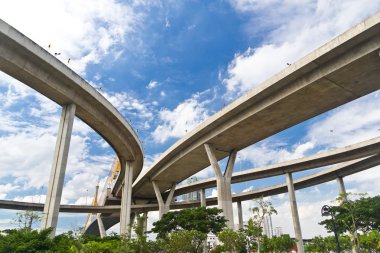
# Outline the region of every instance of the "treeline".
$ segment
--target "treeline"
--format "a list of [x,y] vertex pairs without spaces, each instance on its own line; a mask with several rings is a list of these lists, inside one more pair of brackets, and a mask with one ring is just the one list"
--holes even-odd
[[[339,244],[342,251],[352,251],[353,249],[357,252],[376,252],[380,250],[380,196],[370,197],[366,197],[366,194],[344,194],[337,198],[336,205],[331,206],[323,216],[330,217],[319,223],[324,226],[328,232],[334,232],[334,224],[335,226],[335,231],[339,238]],[[306,248],[308,252],[336,252],[336,240],[333,236],[323,237],[319,236],[312,239],[311,243],[308,244]]]
[[[56,236],[53,240],[49,236],[51,230],[37,231],[31,229],[32,222],[26,222],[24,218],[17,221],[25,227],[21,229],[4,230],[0,232],[0,253],[5,252],[58,252],[81,253],[94,252],[113,253],[199,253],[206,250],[212,252],[230,252],[243,253],[247,252],[276,253],[290,252],[295,249],[295,240],[286,235],[269,238],[263,234],[263,221],[266,216],[278,214],[271,202],[261,199],[255,200],[256,207],[250,209],[251,216],[247,223],[242,229],[234,230],[226,227],[226,219],[221,214],[222,210],[215,208],[207,208],[203,207],[186,209],[167,213],[158,221],[153,224],[153,230],[146,233],[140,225],[144,223],[144,217],[137,217],[138,221],[133,227],[136,236],[131,240],[114,234],[103,239],[96,237],[81,235],[70,232]],[[380,248],[380,196],[372,197],[366,197],[362,195],[342,195],[337,200],[337,204],[328,208],[322,214],[326,219],[320,223],[330,232],[336,231],[339,239],[340,248],[342,252],[378,252]],[[318,236],[305,245],[306,251],[323,253],[336,252],[337,247],[335,237],[331,236],[324,237]],[[215,248],[211,248],[206,242],[208,232],[218,236],[219,244]],[[157,233],[157,239],[149,242],[147,235],[150,232]]]
[[[316,252],[323,253],[336,252],[336,242],[334,236],[329,236],[325,237],[319,236],[313,238],[310,243],[306,245],[306,252]],[[378,252],[380,249],[380,234],[378,230],[374,230],[367,233],[359,235],[360,248],[361,252],[365,253],[374,252]],[[353,246],[352,239],[347,235],[339,236],[339,240],[340,246],[341,251],[351,252]]]
[[[244,252],[256,250],[260,247],[263,252],[282,252],[289,251],[294,245],[294,241],[287,235],[270,238],[262,235],[262,224],[264,216],[276,212],[270,202],[266,202],[261,199],[257,201],[259,207],[252,209],[252,217],[244,228],[236,231],[226,228],[226,219],[221,214],[222,210],[215,208],[207,208],[203,207],[187,209],[166,213],[154,226],[151,232],[157,233],[157,240],[149,241],[142,227],[144,217],[137,217],[138,221],[133,227],[136,236],[132,239],[127,239],[114,234],[102,239],[97,237],[75,234],[71,232],[59,235],[52,239],[48,236],[52,230],[46,230],[39,232],[27,226],[21,229],[4,230],[0,234],[0,252],[58,252],[81,253],[93,252],[114,253],[134,252],[143,253],[199,253],[205,250],[212,252]],[[211,248],[206,243],[208,232],[217,235],[220,243],[217,247]],[[28,222],[20,222],[24,224],[31,224]]]

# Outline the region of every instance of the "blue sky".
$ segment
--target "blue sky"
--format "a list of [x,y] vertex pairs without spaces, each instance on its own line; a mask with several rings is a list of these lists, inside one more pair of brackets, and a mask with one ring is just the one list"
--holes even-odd
[[[60,53],[57,57],[93,85],[131,122],[143,143],[145,155],[145,170],[165,150],[197,125],[229,103],[295,61],[366,18],[380,10],[380,0],[348,1],[309,0],[305,1],[281,0],[161,1],[121,1],[99,0],[84,1],[4,0],[0,12],[0,17],[53,54]],[[57,105],[7,75],[0,72],[0,199],[44,202],[60,112]],[[340,147],[378,136],[380,127],[380,106],[378,91],[289,129],[239,152],[235,171],[242,170],[310,155],[320,151]],[[99,136],[82,122],[76,118],[69,157],[62,203],[79,204],[89,203],[97,182],[104,183],[114,159],[114,152]],[[318,224],[320,207],[334,199],[337,194],[336,183],[328,183],[297,192],[303,233],[307,237],[326,233]],[[372,195],[379,194],[379,167],[346,178],[347,189],[356,192],[367,192]],[[282,226],[284,232],[293,234],[287,194],[271,198],[280,214],[273,218],[274,226]],[[238,192],[284,182],[284,176],[233,185],[233,191]],[[84,224],[85,215],[61,214],[58,231],[78,228]],[[10,223],[16,212],[1,210],[0,215],[0,229],[15,226]],[[201,178],[213,176],[209,168],[196,175]],[[249,215],[248,207],[253,204],[248,201],[243,203],[245,220]],[[157,213],[151,213],[149,224],[157,218]],[[311,172],[296,173],[295,178],[310,174]],[[215,195],[215,189],[209,189],[208,194]]]

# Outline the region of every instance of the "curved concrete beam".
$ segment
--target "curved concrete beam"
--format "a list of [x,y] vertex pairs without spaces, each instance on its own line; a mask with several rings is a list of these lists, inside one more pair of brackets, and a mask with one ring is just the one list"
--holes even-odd
[[[294,188],[298,190],[324,183],[335,179],[338,177],[344,177],[380,165],[380,155],[371,156],[371,157],[343,163],[324,170],[296,180],[294,180]],[[286,183],[276,185],[256,190],[235,194],[231,197],[233,202],[251,200],[256,198],[276,195],[288,192]],[[173,202],[170,207],[172,209],[181,209],[194,207],[198,207],[202,204],[197,200],[195,201],[177,202]],[[158,211],[158,204],[142,204],[138,206],[136,204],[134,207],[136,211],[144,212],[149,211]],[[105,228],[107,229],[118,223],[118,220],[114,218],[118,214],[114,214],[113,219],[103,219]],[[206,198],[207,205],[217,205],[217,197]],[[88,233],[97,230],[97,221],[95,220],[88,228]]]
[[[0,19],[0,70],[20,81],[54,101],[60,105],[76,104],[76,116],[86,123],[106,140],[115,151],[119,158],[124,161],[128,160],[135,161],[134,178],[135,180],[141,171],[143,163],[143,153],[140,141],[130,125],[118,111],[107,100],[82,78],[55,57],[21,33]],[[118,179],[114,192],[116,193],[120,192],[121,180],[125,171],[121,171],[121,175]]]
[[[294,186],[296,190],[302,189],[313,186],[333,180],[339,177],[343,177],[380,165],[380,154],[366,158],[357,160],[334,166],[317,173],[301,178],[294,181]],[[60,212],[89,213],[101,213],[105,214],[102,217],[105,228],[107,229],[118,223],[120,219],[120,205],[106,206],[95,206],[61,205],[60,208]],[[232,198],[233,202],[249,200],[263,196],[271,196],[288,192],[287,189],[286,183],[280,184],[260,189],[242,193],[234,194]],[[0,208],[5,209],[43,211],[43,204],[5,200],[0,200]],[[186,202],[174,202],[170,205],[172,209],[180,209],[200,206],[200,201],[188,201]],[[132,210],[141,212],[158,210],[158,204],[142,204],[138,205],[132,205]],[[96,219],[89,226],[87,232],[95,234],[99,233]],[[218,200],[214,197],[212,198],[206,198],[207,205],[216,205]]]
[[[74,213],[120,213],[120,205],[97,206],[79,205],[60,205],[59,212]],[[24,210],[37,211],[43,211],[44,205],[43,203],[38,203],[24,202],[8,200],[0,200],[0,209]]]
[[134,198],[151,198],[155,196],[150,181],[155,180],[163,192],[170,188],[173,181],[180,182],[210,165],[202,144],[208,143],[213,145],[216,149],[215,155],[218,160],[225,158],[232,150],[240,150],[290,127],[372,92],[380,88],[380,59],[379,55],[380,41],[380,12],[372,17],[366,20],[294,63],[232,103],[208,119],[173,145],[142,175],[133,183]]
[[[275,164],[263,167],[251,169],[233,173],[231,180],[232,183],[236,183],[281,175],[290,172],[297,172],[321,167],[325,166],[353,160],[378,154],[380,153],[380,136],[372,139],[351,145],[333,150],[320,153],[310,156],[285,162]],[[186,184],[177,186],[174,195],[176,196],[191,192],[197,191],[203,189],[211,188],[216,186],[216,178],[208,178],[210,179],[201,180]]]

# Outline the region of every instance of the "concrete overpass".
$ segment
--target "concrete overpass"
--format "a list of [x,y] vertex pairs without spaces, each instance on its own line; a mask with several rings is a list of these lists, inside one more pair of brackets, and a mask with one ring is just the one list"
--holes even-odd
[[[121,161],[122,170],[113,190],[114,195],[121,196],[121,192],[125,191],[125,204],[124,213],[130,212],[127,207],[127,201],[130,191],[132,180],[136,179],[142,169],[143,161],[143,151],[138,137],[124,117],[98,92],[82,78],[51,54],[5,22],[0,19],[0,70],[4,72],[32,88],[63,107],[53,162],[43,220],[42,227],[55,227],[57,223],[58,210],[61,196],[74,116],[77,116],[107,141],[114,150]],[[122,190],[122,181],[130,181]],[[128,218],[124,222],[126,227],[129,222]]]
[[[372,139],[344,147],[333,150],[322,152],[311,156],[271,165],[233,173],[231,179],[231,183],[238,183],[252,180],[277,176],[317,168],[335,164],[342,164],[295,181],[294,186],[296,190],[333,180],[333,179],[346,176],[372,167],[377,165],[378,159],[380,152],[380,136]],[[287,192],[288,191],[286,183],[261,189],[232,195],[232,202],[239,202],[249,200],[263,196],[270,196]],[[173,195],[176,196],[195,191],[204,190],[216,186],[216,178],[211,178],[177,186]],[[136,212],[144,212],[158,210],[157,202],[149,204],[132,205],[132,210]],[[173,209],[195,207],[200,205],[200,201],[191,201],[186,203],[182,202],[170,202],[170,208]],[[112,215],[102,215],[105,227],[108,228],[118,223],[119,214],[116,213]],[[99,233],[96,226],[97,222],[95,219],[94,224],[90,224],[87,233]],[[210,198],[204,200],[207,205],[217,205],[217,198]],[[111,204],[120,205],[120,200],[114,199]],[[359,159],[366,159],[362,162],[356,161]],[[168,191],[162,195],[164,196],[168,195]]]
[[[340,148],[319,153],[306,157],[261,167],[255,168],[233,173],[231,177],[231,184],[249,181],[257,179],[267,178],[286,174],[308,170],[358,159],[380,154],[380,136],[372,139]],[[192,192],[215,187],[217,186],[217,179],[215,177],[176,186],[173,196],[177,196]],[[119,204],[120,200],[116,198],[109,201],[113,204]],[[168,191],[161,194],[166,198],[169,193]]]
[[380,13],[361,23],[309,54],[258,86],[217,113],[201,124],[173,145],[142,175],[133,183],[133,199],[155,199],[156,195],[151,182],[155,181],[161,192],[169,190],[175,182],[180,182],[210,165],[210,161],[203,144],[209,144],[213,147],[216,160],[220,160],[230,155],[232,151],[240,150],[246,147],[297,124],[379,89],[380,85],[380,60],[379,56],[380,40]]
[[[374,156],[358,159],[340,164],[316,173],[294,180],[294,186],[295,190],[299,190],[314,186],[357,173],[374,167],[380,165],[380,155],[374,155]],[[232,201],[237,203],[262,197],[272,196],[288,192],[288,188],[286,183],[279,184],[255,190],[234,194],[232,196]],[[181,209],[201,206],[201,201],[187,201],[185,202],[172,202],[170,206],[171,209]],[[115,213],[111,215],[108,214],[101,217],[106,229],[110,228],[119,222],[119,213]],[[132,210],[139,213],[151,211],[156,211],[159,209],[157,204],[142,204],[138,205],[132,205]],[[99,235],[98,220],[94,220],[87,228],[87,233],[92,234]],[[204,199],[207,206],[218,205],[218,197]],[[242,216],[239,219],[239,225],[242,226]]]
[[[217,183],[218,203],[228,221],[228,226],[233,227],[233,218],[231,198],[231,178],[237,151],[247,147],[286,129],[379,89],[380,85],[380,12],[370,18],[362,22],[304,57],[244,95],[208,119],[174,144],[143,174],[133,183],[133,199],[139,203],[150,202],[156,199],[159,205],[160,217],[169,210],[169,206],[175,191],[176,183],[180,182],[211,165],[215,173]],[[293,182],[292,173],[287,171],[286,175],[295,231],[299,251],[303,252],[302,238]],[[218,161],[228,157],[226,172],[222,173]],[[166,199],[161,193],[169,192]]]
[[[358,159],[340,164],[324,170],[301,178],[294,181],[294,188],[298,190],[324,183],[335,179],[340,178],[380,165],[380,155],[373,155],[368,157]],[[103,213],[102,219],[105,229],[107,229],[118,223],[120,219],[120,205],[100,206],[68,205],[60,205],[60,212],[79,213]],[[286,183],[275,185],[255,190],[235,194],[231,197],[233,202],[240,202],[256,198],[276,195],[289,192]],[[0,200],[0,208],[5,209],[21,210],[42,211],[43,209],[43,204],[37,203],[24,202],[5,200]],[[140,212],[156,211],[159,209],[158,204],[134,204],[131,206],[132,212]],[[198,207],[201,205],[201,201],[188,201],[186,202],[172,202],[170,206],[171,209],[180,209],[194,207]],[[98,219],[95,219],[87,229],[87,233],[92,234],[99,235]],[[215,197],[205,199],[206,205],[217,205],[218,199]],[[193,184],[189,184],[190,188],[193,189]],[[295,159],[291,162],[296,165]]]
[[[231,198],[231,178],[237,151],[297,124],[379,89],[380,85],[380,14],[376,14],[283,70],[208,119],[172,146],[154,163],[152,167],[134,181],[132,192],[130,188],[133,180],[141,169],[142,161],[141,146],[136,136],[128,124],[114,108],[82,79],[47,52],[18,32],[3,22],[0,23],[0,69],[64,106],[59,135],[61,141],[57,141],[56,156],[57,167],[52,170],[60,172],[65,166],[65,155],[70,138],[72,123],[72,115],[76,115],[100,133],[113,147],[122,162],[121,174],[113,191],[115,196],[123,195],[121,207],[121,227],[126,229],[130,217],[131,195],[136,203],[148,203],[156,199],[161,215],[168,211],[175,191],[176,184],[205,168],[211,164],[215,172],[218,192],[218,204],[222,209],[231,226],[232,209]],[[296,205],[292,175],[293,170],[283,171],[286,175],[297,241],[302,242]],[[226,173],[222,175],[218,161],[228,157]],[[301,251],[303,245],[297,245]],[[163,194],[168,191],[167,198]]]
[[[353,160],[366,157],[373,155],[380,154],[380,136],[372,139],[337,149],[323,152],[317,154],[302,158],[280,163],[257,168],[250,169],[238,172],[232,174],[231,183],[236,183],[282,175],[290,172],[291,173],[298,172],[321,167]],[[175,196],[181,195],[187,193],[209,188],[216,187],[217,183],[216,177],[177,186],[174,195]]]

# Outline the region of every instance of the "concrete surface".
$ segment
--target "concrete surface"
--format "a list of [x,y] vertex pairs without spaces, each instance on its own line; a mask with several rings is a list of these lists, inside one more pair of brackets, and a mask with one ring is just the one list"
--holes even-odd
[[[359,159],[352,161],[343,163],[324,170],[320,172],[301,178],[294,181],[294,189],[297,190],[302,189],[320,184],[334,180],[338,177],[344,177],[380,165],[380,155],[376,155],[370,157]],[[288,192],[287,184],[285,183],[280,184],[260,189],[240,193],[232,195],[232,201],[234,202],[251,200],[257,198],[276,195]],[[187,201],[185,202],[173,202],[170,207],[172,209],[180,209],[200,206],[200,201]],[[152,211],[158,210],[157,204],[142,204],[138,205],[133,205],[131,210],[139,210],[139,212]],[[106,230],[119,222],[115,217],[119,214],[115,213],[112,217],[107,219],[107,224],[105,224]],[[207,198],[206,201],[208,206],[213,206],[217,205],[217,200],[216,196],[211,198]],[[97,228],[97,222],[95,221],[88,227],[88,233],[96,232]]]
[[76,104],[70,104],[63,106],[60,120],[55,149],[51,170],[47,194],[44,208],[41,220],[41,229],[52,228],[51,235],[53,238],[55,235],[58,220],[59,210],[61,199],[64,181],[67,162],[72,131],[74,120]]
[[298,210],[297,204],[294,187],[293,178],[291,173],[286,173],[286,182],[288,191],[289,201],[291,209],[293,225],[296,241],[297,239],[296,245],[299,253],[304,253],[304,249],[303,240]]
[[[104,97],[82,78],[55,57],[21,33],[0,19],[0,70],[13,77],[62,106],[69,104],[76,104],[76,116],[87,124],[105,139],[115,151],[120,160],[124,160],[135,161],[134,179],[136,179],[141,171],[143,162],[143,153],[141,145],[137,135],[124,117]],[[120,196],[121,194],[121,183],[124,171],[121,171],[120,175],[113,190],[114,194]]]
[[[380,136],[372,139],[361,142],[337,149],[323,152],[306,157],[262,167],[250,169],[238,172],[232,174],[231,182],[236,183],[282,175],[288,172],[298,172],[334,164],[353,160],[377,154],[380,154]],[[176,196],[191,192],[198,191],[196,190],[211,188],[216,186],[216,178],[208,178],[210,179],[201,180],[182,185],[178,185],[174,195]]]
[[376,14],[294,63],[232,103],[208,119],[173,145],[142,175],[133,183],[133,198],[137,200],[154,199],[154,191],[149,180],[157,181],[160,189],[164,192],[170,188],[173,181],[180,182],[210,165],[203,147],[205,143],[212,144],[216,149],[216,156],[218,160],[225,158],[233,150],[240,150],[281,131],[379,89],[380,85],[380,59],[379,55],[380,41],[380,14]]

